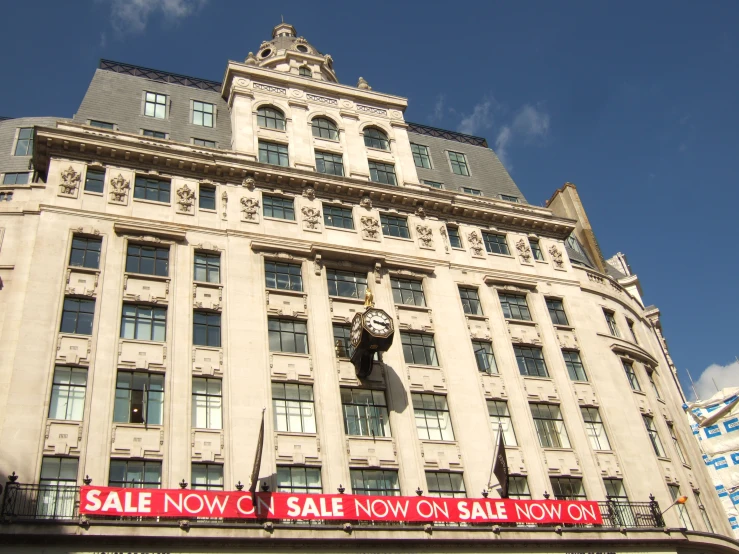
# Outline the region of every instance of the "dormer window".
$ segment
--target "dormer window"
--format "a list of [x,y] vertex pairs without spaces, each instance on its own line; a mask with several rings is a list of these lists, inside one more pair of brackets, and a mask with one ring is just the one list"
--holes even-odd
[[312,119],[312,136],[319,138],[333,140],[338,140],[338,130],[334,122],[326,118],[319,117]]
[[258,126],[270,129],[285,130],[285,118],[283,113],[275,108],[271,107],[262,107],[257,110],[257,118]]
[[364,141],[366,147],[374,148],[384,150],[389,150],[389,142],[388,137],[382,130],[372,127],[371,127],[364,130]]
[[303,53],[307,53],[308,51],[308,47],[304,45],[301,44],[296,47],[297,50]]
[[[312,77],[312,72],[308,67],[304,66],[303,66],[299,68],[299,75],[303,77]],[[300,49],[301,45],[297,48]],[[305,47],[301,47],[303,48],[305,48]]]

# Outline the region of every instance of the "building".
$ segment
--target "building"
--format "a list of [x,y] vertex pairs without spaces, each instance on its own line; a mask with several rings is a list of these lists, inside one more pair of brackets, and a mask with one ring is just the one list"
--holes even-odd
[[[605,261],[574,186],[566,183],[543,208],[529,204],[484,139],[404,121],[405,98],[374,91],[363,78],[356,87],[339,84],[333,62],[284,23],[244,63],[229,61],[223,84],[102,60],[74,118],[12,119],[0,122],[0,280],[0,474],[10,477],[3,494],[2,552],[76,550],[269,551],[477,551],[496,541],[497,552],[739,552],[680,407],[684,401],[654,307],[644,307],[640,286],[622,254]],[[264,409],[267,423],[259,482],[274,491],[476,497],[500,494],[490,473],[500,427],[503,431],[511,497],[600,500],[605,525],[585,527],[539,526],[308,525],[220,521],[84,517],[78,514],[79,485],[230,490],[249,482]],[[377,305],[393,316],[396,340],[366,380],[359,380],[350,361],[349,325],[370,288]],[[684,494],[689,502],[670,506]]]

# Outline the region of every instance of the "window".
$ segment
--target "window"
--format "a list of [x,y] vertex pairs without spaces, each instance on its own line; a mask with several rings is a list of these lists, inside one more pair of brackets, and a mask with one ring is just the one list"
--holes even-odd
[[73,236],[72,245],[69,261],[70,266],[90,268],[95,269],[99,268],[102,239],[97,239],[77,236]]
[[286,352],[308,354],[307,324],[303,321],[292,320],[273,318],[268,318],[268,331],[270,351],[277,352]]
[[565,477],[550,477],[553,494],[556,500],[586,500],[587,498],[583,486],[581,478]]
[[438,362],[433,335],[419,333],[401,332],[401,339],[405,363],[412,364],[438,366]]
[[277,466],[277,492],[296,494],[321,494],[322,490],[321,473],[320,468],[302,467]]
[[572,381],[587,381],[587,377],[578,351],[568,350],[562,350],[562,353],[569,376]]
[[88,168],[86,174],[84,190],[88,192],[98,193],[102,194],[104,191],[105,170],[96,170]]
[[3,180],[3,185],[23,185],[28,184],[29,175],[28,172],[19,173],[17,172],[13,172],[9,173],[5,173]]
[[146,92],[145,97],[145,106],[144,115],[161,119],[164,119],[166,115],[166,95],[158,94],[150,92]]
[[[688,530],[693,530],[693,525],[686,507],[685,504],[676,504],[676,508],[678,512],[681,521],[684,527]],[[673,502],[677,500],[680,496],[680,490],[678,485],[668,485],[669,491]]]
[[544,261],[544,257],[541,249],[539,240],[530,238],[529,241],[530,246],[534,259],[538,261]]
[[325,152],[315,151],[316,170],[320,173],[340,176],[344,176],[343,161],[341,154],[336,154]]
[[137,424],[144,423],[148,425],[162,425],[164,382],[164,375],[145,372],[118,371],[115,396],[113,422],[118,423],[128,423]]
[[606,491],[606,499],[618,502],[628,502],[628,497],[621,479],[609,478],[604,478],[603,480]]
[[443,183],[427,180],[422,180],[422,183],[427,185],[433,188],[439,189],[443,189]]
[[213,122],[214,108],[213,104],[196,101],[193,101],[193,124],[208,127],[213,127]]
[[206,463],[193,463],[191,467],[191,488],[194,490],[209,490],[224,491],[223,472],[223,466],[220,464]]
[[157,308],[144,305],[124,304],[123,306],[121,330],[121,338],[127,339],[163,342],[166,340],[166,320],[167,312],[166,308]]
[[83,420],[86,391],[86,384],[87,370],[83,368],[78,368],[66,366],[56,366],[54,371],[51,398],[48,417],[51,419],[77,421]]
[[294,206],[294,202],[292,198],[287,198],[267,195],[263,195],[263,213],[265,217],[269,217],[288,220],[295,220]]
[[75,298],[65,297],[64,301],[60,332],[65,333],[88,335],[92,335],[92,330],[95,305],[95,300],[91,300]]
[[285,118],[283,112],[271,107],[260,107],[257,111],[257,118],[258,126],[267,128],[285,131]]
[[568,326],[569,324],[564,308],[562,300],[554,298],[547,298],[546,303],[552,323],[556,325],[563,325]]
[[367,273],[358,273],[333,269],[329,268],[327,271],[327,276],[328,292],[330,296],[337,296],[362,299],[360,298],[364,298],[367,287]]
[[[36,501],[36,517],[53,519],[58,518],[71,518],[74,514],[77,492],[78,458],[67,458],[43,456],[39,486],[38,497]],[[30,498],[24,501],[29,502]]]
[[622,364],[628,380],[632,390],[638,391],[642,390],[631,362],[622,359]]
[[193,344],[198,346],[221,347],[221,315],[218,313],[199,311],[193,311]]
[[620,337],[620,333],[619,333],[615,318],[614,312],[610,311],[604,309],[603,311],[609,330],[610,334],[616,337]]
[[108,122],[101,121],[95,120],[90,120],[90,126],[106,129],[110,130],[114,130],[115,128],[115,124]]
[[526,476],[516,476],[512,475],[508,477],[508,498],[513,499],[532,499]]
[[166,203],[170,202],[170,194],[171,182],[137,175],[135,179],[134,198]]
[[347,229],[354,229],[354,223],[351,209],[338,206],[334,206],[323,204],[324,224],[328,227],[333,227]]
[[665,453],[653,419],[651,416],[643,415],[643,420],[655,453],[659,457],[665,457]]
[[483,239],[487,252],[492,253],[506,255],[510,255],[505,235],[490,233],[483,233]]
[[526,376],[545,377],[549,377],[548,372],[541,348],[525,346],[514,345],[514,351],[517,361],[520,374]]
[[454,436],[446,396],[441,395],[412,393],[412,400],[418,436],[421,440],[454,441]]
[[262,141],[260,139],[259,144],[259,162],[286,167],[289,166],[288,151],[288,147],[285,145]]
[[396,176],[394,170],[394,166],[391,164],[387,164],[373,161],[369,161],[370,179],[373,182],[381,183],[396,186],[397,184]]
[[33,128],[20,128],[18,134],[14,155],[17,156],[31,156],[33,152]]
[[151,137],[161,139],[166,139],[166,133],[158,131],[143,129],[142,131],[142,135],[147,137]]
[[505,446],[517,446],[516,437],[508,407],[507,402],[495,400],[488,400],[487,405],[490,422],[493,429],[497,434],[499,428],[502,428],[504,442]]
[[462,248],[461,238],[460,237],[458,228],[453,226],[447,226],[448,235],[451,247],[454,248]]
[[303,290],[301,271],[301,265],[265,260],[265,275],[267,288],[288,290],[299,291]]
[[354,352],[354,348],[350,342],[351,327],[347,325],[342,325],[334,323],[332,326],[333,330],[334,346],[337,357],[351,357]]
[[129,243],[127,249],[126,272],[160,276],[164,277],[168,276],[169,247],[155,247]]
[[576,252],[585,258],[589,264],[593,265],[588,255],[583,247],[576,237],[572,233],[566,240],[566,245],[573,249]]
[[366,436],[391,437],[387,405],[384,392],[379,390],[371,390],[351,388],[341,388],[341,398],[344,417],[344,426],[346,435],[359,436]]
[[384,150],[389,150],[389,143],[388,136],[382,131],[376,128],[370,127],[364,130],[364,142],[366,147],[374,148]]
[[466,494],[462,473],[438,472],[432,472],[426,471],[427,490],[428,496],[446,498],[466,498]]
[[215,187],[200,185],[199,188],[199,209],[214,210],[216,209],[216,191]]
[[711,533],[715,533],[706,510],[700,499],[699,491],[693,491],[696,503],[703,519],[706,530]]
[[192,385],[192,427],[200,429],[222,429],[222,380],[214,378],[193,378]]
[[634,326],[634,321],[630,320],[631,319],[626,318],[627,325],[631,335],[634,343],[638,345],[640,343],[639,342],[636,336]]
[[536,403],[531,403],[530,406],[539,441],[541,446],[547,448],[570,448],[569,440],[559,406],[559,405]]
[[504,316],[507,319],[513,319],[531,321],[531,317],[526,298],[525,296],[502,293],[499,292],[499,297]]
[[12,201],[13,193],[14,192],[1,192],[0,195],[0,202],[3,201]]
[[464,313],[474,315],[483,315],[480,301],[477,289],[463,287],[459,287],[459,292],[461,299]]
[[479,371],[491,374],[497,374],[498,372],[496,361],[493,354],[491,342],[477,340],[473,340],[472,345],[476,360],[477,366]]
[[272,399],[275,429],[280,432],[303,433],[316,433],[315,412],[314,406],[313,387],[309,385],[302,385],[286,383],[272,383]]
[[688,464],[687,459],[678,439],[673,423],[667,421],[667,426],[675,449],[681,462],[686,465]]
[[212,148],[216,148],[216,142],[211,140],[201,139],[197,138],[193,138],[193,145],[198,146]]
[[419,306],[426,306],[424,293],[421,281],[391,277],[391,286],[394,303],[401,304]]
[[313,119],[311,123],[313,137],[332,140],[338,140],[339,136],[337,127],[334,122],[326,118],[322,118],[318,117]]
[[647,371],[648,379],[657,399],[662,400],[659,390],[655,381],[655,373],[657,373],[653,370],[650,371],[648,367]]
[[450,151],[448,154],[451,165],[452,170],[454,174],[465,176],[469,176],[470,174],[465,154]]
[[609,503],[608,508],[617,525],[629,527],[636,527],[636,519],[621,479],[609,478],[604,478],[603,481],[606,491],[606,497]]
[[593,407],[581,407],[580,409],[585,424],[586,432],[589,438],[591,446],[594,450],[609,450],[611,449],[607,434],[598,409]]
[[410,144],[415,166],[421,168],[431,169],[431,165],[428,147],[412,143]]
[[135,488],[153,488],[157,489],[161,487],[161,462],[157,461],[112,460],[111,459],[110,466],[109,482],[108,485],[112,487]]
[[351,469],[350,475],[352,486],[352,490],[355,495],[386,496],[400,496],[397,471],[387,470],[371,470]]
[[196,281],[212,283],[220,283],[220,254],[216,254],[200,252],[195,252],[194,259],[194,280]]
[[461,191],[464,193],[477,196],[482,196],[482,192],[481,190],[467,187],[461,187]]
[[299,75],[303,77],[312,77],[312,71],[307,67],[303,66],[299,68]]
[[410,238],[407,220],[408,218],[381,214],[381,222],[383,235],[388,236],[404,238]]

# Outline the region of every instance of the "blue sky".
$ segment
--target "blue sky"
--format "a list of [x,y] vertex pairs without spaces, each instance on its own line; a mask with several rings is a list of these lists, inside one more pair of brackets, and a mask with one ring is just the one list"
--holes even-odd
[[486,136],[530,202],[541,205],[567,180],[576,183],[605,256],[624,251],[643,285],[646,302],[661,308],[664,330],[684,385],[688,368],[696,380],[710,366],[699,386],[701,395],[711,395],[715,378],[719,386],[739,385],[738,340],[739,299],[736,210],[739,203],[736,160],[739,153],[739,3],[732,1],[702,3],[673,1],[621,2],[562,1],[470,2],[254,2],[211,0],[80,0],[69,2],[40,0],[5,4],[0,64],[5,75],[0,90],[0,116],[73,116],[100,57],[221,81],[227,59],[242,60],[266,39],[281,15],[320,50],[333,56],[340,82],[354,85],[361,74],[377,90],[409,97],[406,119]]

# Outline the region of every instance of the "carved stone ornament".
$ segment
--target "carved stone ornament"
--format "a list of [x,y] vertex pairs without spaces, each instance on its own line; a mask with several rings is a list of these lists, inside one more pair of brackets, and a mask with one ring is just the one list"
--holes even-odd
[[221,196],[222,208],[223,213],[222,214],[224,221],[227,217],[228,195],[226,190],[224,190]]
[[61,177],[62,181],[60,185],[62,194],[74,195],[81,181],[81,174],[75,170],[70,166],[69,168],[61,172]]
[[260,46],[259,49],[261,50],[271,45],[269,41],[263,41]]
[[364,78],[360,76],[357,84],[357,88],[365,90],[372,90],[368,83]]
[[240,202],[242,206],[242,211],[245,220],[253,221],[257,221],[257,214],[260,204],[259,200],[254,198],[242,197]]
[[253,191],[255,187],[255,179],[251,177],[248,177],[243,180],[242,185],[248,189],[248,190]]
[[379,222],[376,218],[369,216],[362,216],[360,221],[361,221],[363,237],[367,239],[378,240],[379,236],[380,229]]
[[481,237],[477,233],[473,231],[468,234],[467,238],[469,242],[472,253],[475,256],[484,256],[484,250],[483,243]]
[[442,237],[444,246],[445,252],[449,252],[449,241],[446,227],[447,226],[443,225],[439,227],[439,232]]
[[307,229],[318,229],[319,227],[321,213],[319,209],[307,206],[303,206],[301,210],[304,217],[304,221]]
[[423,206],[419,206],[416,210],[415,215],[420,218],[422,219],[426,218],[427,215],[424,207]]
[[111,188],[110,193],[112,201],[125,203],[128,192],[130,189],[130,181],[125,179],[120,173],[117,177],[112,178],[110,182]]
[[177,203],[179,207],[180,211],[187,212],[193,207],[195,198],[195,193],[186,184],[179,188],[176,193],[178,197]]
[[307,40],[304,37],[300,36],[295,41],[296,44],[307,44]]
[[556,245],[552,245],[548,250],[556,267],[560,268],[564,268],[564,262],[562,252],[558,249]]
[[314,187],[310,186],[306,186],[303,190],[302,195],[310,200],[314,200],[316,196]]
[[257,60],[253,53],[254,52],[249,52],[247,58],[246,58],[244,63],[247,65],[257,65]]
[[519,255],[524,262],[530,263],[532,258],[532,253],[528,243],[522,238],[517,241],[515,245]]
[[367,195],[363,195],[361,199],[359,205],[367,209],[371,209],[372,207],[372,202],[371,198]]
[[419,238],[420,243],[422,247],[430,248],[434,248],[433,241],[432,229],[428,226],[419,224],[416,227],[416,231],[418,232]]

